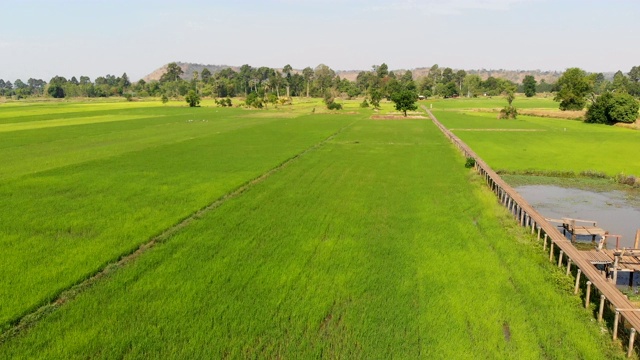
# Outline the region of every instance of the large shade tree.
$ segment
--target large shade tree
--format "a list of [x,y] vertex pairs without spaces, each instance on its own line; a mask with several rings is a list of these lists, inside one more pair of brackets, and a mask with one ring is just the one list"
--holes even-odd
[[397,111],[402,111],[405,117],[407,116],[407,111],[412,111],[417,109],[417,105],[416,103],[418,95],[414,90],[404,88],[391,94],[391,100],[394,104]]
[[567,110],[582,110],[586,104],[586,98],[593,90],[593,83],[585,71],[579,68],[568,68],[557,81],[558,91],[553,99],[560,102],[559,108],[564,111]]

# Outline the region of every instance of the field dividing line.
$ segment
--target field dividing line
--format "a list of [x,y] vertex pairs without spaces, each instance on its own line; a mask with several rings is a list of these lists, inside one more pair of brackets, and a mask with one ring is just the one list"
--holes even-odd
[[86,278],[67,288],[61,290],[55,299],[24,315],[12,322],[8,328],[0,333],[0,346],[10,339],[34,326],[41,320],[97,283],[133,261],[158,244],[165,242],[184,228],[230,200],[240,196],[275,173],[280,171],[306,154],[318,149],[360,120],[356,120],[339,129],[328,137],[285,160],[269,170],[255,178],[246,182],[230,192],[223,195],[208,205],[198,210],[169,228],[139,246],[131,252],[122,254],[116,259]]

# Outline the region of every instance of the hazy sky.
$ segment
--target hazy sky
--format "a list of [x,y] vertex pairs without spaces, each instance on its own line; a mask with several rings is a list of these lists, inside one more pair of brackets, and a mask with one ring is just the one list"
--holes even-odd
[[588,71],[629,71],[632,66],[640,65],[640,0],[303,0],[148,1],[122,0],[0,0],[2,27],[0,34],[0,78],[7,80],[41,78],[47,81],[56,74],[67,77],[85,75],[93,79],[97,76],[126,73],[134,81],[168,62],[178,61],[214,64],[280,67],[290,63],[295,69],[325,64],[336,70],[370,69],[373,64],[387,63],[391,69],[442,66],[467,69],[526,69],[563,70],[568,67],[580,67]]

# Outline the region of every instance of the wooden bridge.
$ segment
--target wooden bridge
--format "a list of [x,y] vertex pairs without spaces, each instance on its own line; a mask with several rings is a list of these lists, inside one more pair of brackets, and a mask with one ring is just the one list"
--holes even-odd
[[[575,283],[574,293],[578,294],[580,287],[585,287],[585,307],[589,309],[591,296],[596,292],[600,294],[600,299],[597,318],[599,322],[603,322],[603,313],[608,302],[608,309],[614,308],[614,320],[612,326],[612,336],[614,340],[618,338],[619,330],[628,331],[628,341],[627,354],[630,358],[633,353],[636,329],[640,329],[640,310],[624,295],[618,290],[613,282],[607,278],[605,273],[596,268],[587,257],[580,251],[553,225],[540,214],[522,197],[483,161],[477,154],[454,134],[441,124],[426,106],[422,106],[436,126],[440,129],[467,158],[472,158],[476,161],[474,168],[484,179],[487,184],[499,199],[500,203],[506,207],[515,217],[521,226],[530,227],[532,235],[537,232],[538,240],[543,239],[543,249],[549,251],[549,260],[553,262],[556,255],[558,267],[566,266],[566,274],[575,273]],[[577,236],[579,231],[574,225],[574,231]],[[571,268],[575,263],[575,272]]]

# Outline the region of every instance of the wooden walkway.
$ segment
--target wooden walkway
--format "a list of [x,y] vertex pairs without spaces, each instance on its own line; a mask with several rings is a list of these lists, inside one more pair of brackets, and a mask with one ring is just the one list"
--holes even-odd
[[563,258],[565,262],[568,274],[573,262],[577,267],[575,292],[577,295],[581,281],[581,274],[586,278],[585,307],[588,308],[593,285],[600,294],[600,303],[598,315],[598,321],[602,321],[605,301],[615,308],[615,315],[612,332],[614,340],[617,339],[620,319],[624,319],[630,329],[629,333],[628,356],[631,356],[633,352],[636,329],[640,329],[640,310],[609,281],[569,240],[558,230],[556,226],[551,224],[495,172],[469,147],[454,134],[440,123],[427,107],[422,106],[436,126],[457,146],[464,156],[475,160],[475,169],[483,178],[502,204],[515,216],[521,226],[530,226],[532,235],[537,232],[538,240],[544,234],[544,249],[547,249],[547,239],[549,239],[549,258],[553,262],[554,247],[558,247],[558,266],[563,265]]

